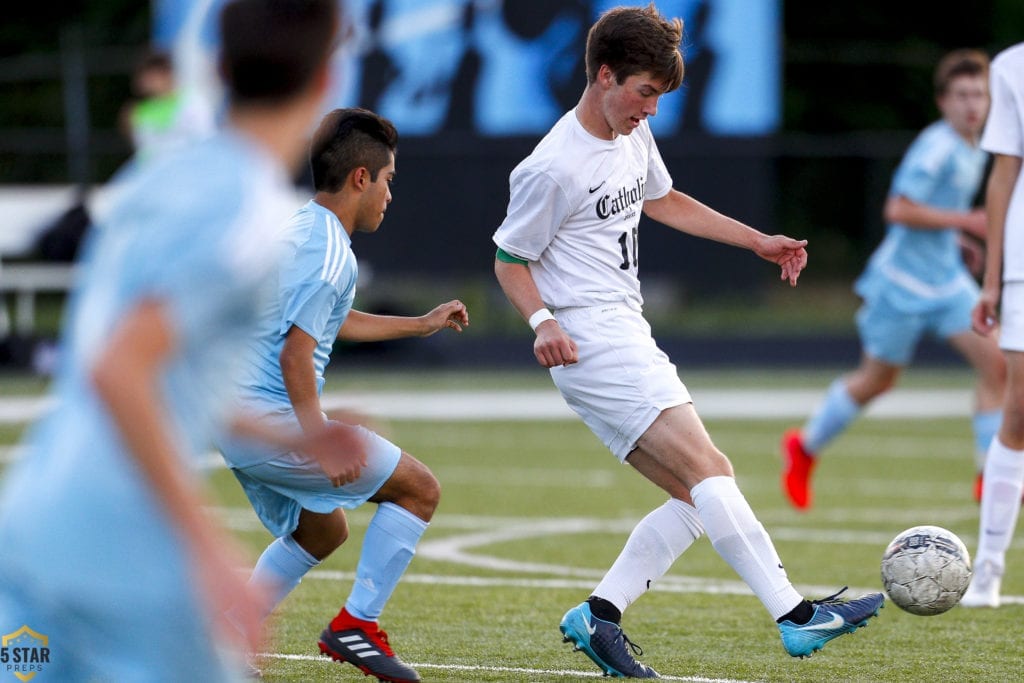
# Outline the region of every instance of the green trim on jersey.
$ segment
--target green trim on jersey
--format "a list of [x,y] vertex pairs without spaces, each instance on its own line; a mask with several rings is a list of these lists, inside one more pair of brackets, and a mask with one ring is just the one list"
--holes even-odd
[[528,261],[510,254],[499,247],[496,252],[496,258],[500,261],[508,263],[524,265],[528,265]]

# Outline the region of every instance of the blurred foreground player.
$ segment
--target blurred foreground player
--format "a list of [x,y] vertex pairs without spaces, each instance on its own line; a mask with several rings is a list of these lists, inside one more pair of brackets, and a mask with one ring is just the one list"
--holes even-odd
[[987,453],[982,489],[978,548],[974,556],[974,577],[960,604],[969,607],[998,607],[1006,554],[1017,524],[1024,487],[1024,173],[1021,168],[1024,155],[1024,42],[997,54],[991,68],[992,110],[981,141],[982,147],[996,156],[986,189],[986,206],[989,222],[989,243],[982,293],[973,313],[974,329],[985,335],[991,335],[999,321],[999,344],[1006,357],[1008,380],[1001,426]]
[[[373,315],[352,309],[359,269],[350,241],[353,232],[376,233],[392,198],[397,133],[392,123],[364,109],[338,109],[327,114],[314,134],[310,156],[316,194],[282,230],[287,247],[278,267],[277,290],[261,311],[259,333],[253,337],[254,359],[243,374],[241,397],[245,411],[282,428],[317,433],[329,422],[319,403],[331,351],[336,340],[375,341],[430,335],[447,328],[461,331],[469,319],[461,301],[446,302],[421,317]],[[354,479],[346,481],[324,475],[330,471],[283,449],[231,438],[219,446],[263,524],[276,538],[262,554],[253,572],[253,580],[270,588],[270,599],[262,606],[265,617],[299,584],[302,578],[348,539],[346,511],[372,501],[379,505],[366,530],[354,584],[344,607],[320,634],[320,651],[382,680],[402,683],[420,680],[417,672],[396,657],[378,620],[428,526],[440,498],[440,484],[425,465],[373,431],[357,427],[366,444],[366,464]]]
[[[227,606],[257,604],[238,569],[241,561],[230,538],[207,516],[196,470],[214,435],[232,423],[247,433],[266,432],[259,424],[229,415],[240,341],[254,332],[259,299],[278,254],[273,234],[294,206],[289,180],[328,85],[328,65],[338,21],[336,0],[237,0],[226,5],[221,16],[221,68],[229,98],[228,126],[213,137],[177,150],[123,177],[108,213],[96,222],[64,333],[62,368],[56,381],[54,409],[29,432],[23,455],[6,473],[0,503],[0,634],[34,633],[46,638],[48,660],[40,674],[53,681],[222,681],[237,678],[241,659],[230,650],[256,646],[260,621],[254,607],[235,614],[245,640],[222,616]],[[304,450],[326,453],[323,444],[347,438],[349,429],[301,441],[281,432],[272,437]],[[347,457],[349,477],[359,466],[358,455]]]
[[657,678],[655,670],[635,660],[619,623],[623,611],[655,583],[690,545],[706,531],[714,547],[747,584],[776,621],[787,653],[807,657],[833,639],[864,625],[884,603],[880,593],[844,603],[833,597],[811,603],[792,586],[770,539],[737,486],[729,459],[713,445],[673,364],[657,346],[642,312],[637,253],[640,213],[682,232],[749,249],[760,257],[781,266],[781,277],[794,285],[806,262],[805,241],[765,234],[718,213],[672,188],[672,181],[659,153],[646,118],[657,113],[659,97],[682,84],[681,20],[666,21],[652,5],[645,8],[619,8],[605,12],[589,32],[586,50],[587,85],[576,108],[562,117],[528,157],[513,170],[507,216],[493,237],[498,247],[495,274],[510,301],[536,331],[534,351],[567,402],[618,459],[630,465],[671,497],[637,524],[615,562],[588,600],[566,612],[560,631],[610,676]]

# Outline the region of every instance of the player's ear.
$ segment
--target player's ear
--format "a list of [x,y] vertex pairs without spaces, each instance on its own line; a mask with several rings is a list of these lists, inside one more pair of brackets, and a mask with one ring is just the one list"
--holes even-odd
[[352,184],[359,190],[364,190],[371,183],[370,176],[368,169],[364,167],[356,167],[351,173]]

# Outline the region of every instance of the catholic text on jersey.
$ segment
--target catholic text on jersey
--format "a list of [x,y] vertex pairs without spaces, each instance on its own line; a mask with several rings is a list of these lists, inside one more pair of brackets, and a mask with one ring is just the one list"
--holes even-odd
[[600,197],[596,204],[596,215],[602,220],[618,214],[632,206],[643,201],[645,194],[646,179],[641,177],[636,179],[634,185],[621,187],[615,195],[606,194]]

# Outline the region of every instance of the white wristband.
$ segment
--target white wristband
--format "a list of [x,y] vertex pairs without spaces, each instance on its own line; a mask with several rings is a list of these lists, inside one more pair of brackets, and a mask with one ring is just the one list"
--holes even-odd
[[535,331],[540,324],[548,320],[553,320],[554,317],[550,310],[546,308],[540,308],[530,316],[528,321],[531,328]]

